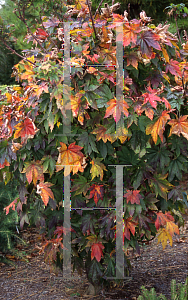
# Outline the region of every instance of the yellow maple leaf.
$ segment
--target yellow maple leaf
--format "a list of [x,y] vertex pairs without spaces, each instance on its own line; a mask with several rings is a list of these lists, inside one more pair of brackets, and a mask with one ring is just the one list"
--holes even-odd
[[165,59],[168,64],[169,61],[169,56],[167,52],[166,48],[162,47],[162,52]]
[[177,226],[174,222],[170,221],[168,223],[167,221],[166,228],[167,232],[168,231],[171,236],[175,235],[173,234],[175,233],[179,235],[179,231],[178,224]]
[[172,245],[172,237],[169,232],[168,232],[166,228],[160,228],[158,232],[159,233],[158,237],[158,241],[157,243],[158,245],[161,241],[163,247],[163,251],[164,250],[167,244],[167,240],[171,241],[170,242],[171,247]]
[[108,171],[107,170],[104,164],[101,163],[101,161],[103,158],[96,157],[98,158],[95,159],[94,157],[93,160],[90,162],[92,165],[90,172],[92,175],[92,180],[96,177],[100,176],[100,180],[104,179],[103,178],[103,170],[104,170]]
[[125,142],[125,141],[128,137],[129,136],[128,131],[125,127],[119,127],[116,132],[116,138],[119,138],[122,144],[123,143]]
[[98,142],[101,138],[105,144],[106,143],[108,139],[112,144],[116,139],[115,135],[107,134],[106,135],[107,128],[103,127],[105,126],[99,125],[98,125],[96,129],[95,129],[90,133],[95,134],[97,134],[96,139]]

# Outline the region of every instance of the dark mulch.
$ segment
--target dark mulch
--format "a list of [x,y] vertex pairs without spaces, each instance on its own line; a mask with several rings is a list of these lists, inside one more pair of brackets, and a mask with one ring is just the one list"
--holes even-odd
[[157,239],[155,239],[148,245],[142,245],[140,256],[133,255],[130,250],[129,256],[131,260],[132,270],[130,276],[133,279],[125,280],[122,287],[114,286],[107,291],[101,289],[100,296],[89,296],[85,294],[88,287],[88,283],[85,275],[80,277],[75,271],[74,275],[75,279],[71,281],[64,278],[62,272],[57,275],[50,273],[49,266],[44,263],[43,256],[39,254],[41,243],[37,231],[32,229],[24,232],[23,237],[28,243],[27,247],[18,246],[18,250],[24,254],[23,258],[16,259],[16,256],[8,257],[15,265],[10,266],[0,263],[0,299],[5,300],[30,300],[81,299],[104,299],[108,300],[113,299],[128,299],[136,300],[140,293],[140,288],[143,284],[147,289],[155,288],[158,294],[162,293],[170,300],[170,283],[173,278],[179,283],[184,283],[188,274],[188,217],[186,217],[185,227],[181,229],[181,233],[179,238],[174,238],[172,248],[169,244],[164,251],[161,244],[157,245]]

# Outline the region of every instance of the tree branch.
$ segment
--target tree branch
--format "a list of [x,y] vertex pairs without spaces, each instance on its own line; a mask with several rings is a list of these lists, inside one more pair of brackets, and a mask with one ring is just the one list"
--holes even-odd
[[[25,19],[21,13],[20,8],[18,5],[19,17],[17,16],[25,25],[28,31],[31,35],[37,42],[40,46],[42,50],[46,53],[48,53],[47,51],[42,45],[38,39],[32,32],[28,26],[26,21],[25,20]],[[24,15],[24,10],[22,10],[22,11]]]
[[98,7],[95,13],[94,18],[94,20],[96,16],[99,11],[100,8],[104,0],[100,0],[102,1],[100,2]]
[[87,0],[87,4],[89,9],[90,16],[92,23],[93,28],[95,35],[96,39],[98,39],[96,32],[95,25],[94,27],[94,22],[92,14],[91,9],[89,2],[89,0]]
[[23,56],[18,53],[13,49],[0,37],[0,39],[7,49],[11,50],[10,51],[18,56],[24,60],[28,61],[30,63],[35,66],[36,66],[35,63],[34,63]]

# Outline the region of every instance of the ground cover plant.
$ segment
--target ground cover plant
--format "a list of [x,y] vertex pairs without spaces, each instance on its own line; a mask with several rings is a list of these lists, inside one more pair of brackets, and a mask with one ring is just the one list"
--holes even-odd
[[[84,268],[96,294],[100,285],[109,283],[108,277],[113,277],[123,270],[116,270],[116,251],[122,251],[124,261],[123,272],[127,275],[130,267],[126,254],[127,247],[132,247],[139,253],[139,243],[153,239],[158,233],[158,240],[165,249],[168,239],[172,246],[172,237],[180,232],[175,221],[182,221],[181,212],[187,204],[188,130],[187,92],[188,68],[187,60],[188,46],[187,40],[182,46],[179,40],[168,31],[169,24],[154,26],[145,12],[140,12],[140,19],[130,19],[126,11],[121,15],[114,13],[119,4],[103,7],[102,12],[92,15],[89,3],[81,0],[72,6],[58,0],[54,10],[53,1],[45,1],[51,14],[42,16],[37,25],[28,28],[27,40],[33,43],[33,48],[27,51],[20,62],[14,66],[13,75],[22,86],[14,88],[1,97],[0,108],[0,159],[1,177],[6,181],[18,179],[20,183],[18,187],[19,196],[5,208],[6,214],[12,209],[17,211],[20,217],[20,227],[24,228],[24,224],[34,224],[39,227],[46,240],[43,246],[46,261],[54,267],[55,264],[62,267],[71,252],[73,268],[81,273]],[[40,1],[17,1],[17,15],[26,24],[25,13],[28,7],[37,8]],[[113,165],[127,165],[123,169],[123,183],[117,175]],[[71,179],[71,213],[69,204],[64,207],[63,202],[67,195]],[[123,188],[123,213],[117,191],[117,182],[121,183],[119,189]],[[71,246],[66,242],[66,238],[71,231]],[[70,28],[70,50],[67,34]],[[64,217],[70,213],[71,222]],[[120,210],[119,216],[115,211],[115,207]],[[69,71],[69,63],[71,67],[71,81]]]
[[[176,281],[174,280],[171,281],[171,300],[175,299],[180,300],[186,300],[188,296],[188,279],[186,279],[186,281],[184,285],[182,284],[178,284],[178,286],[176,286]],[[167,299],[164,295],[160,294],[158,297],[157,295],[154,288],[152,288],[149,292],[143,285],[141,288],[143,294],[138,297],[138,300],[155,300],[159,299],[163,300],[167,300]]]

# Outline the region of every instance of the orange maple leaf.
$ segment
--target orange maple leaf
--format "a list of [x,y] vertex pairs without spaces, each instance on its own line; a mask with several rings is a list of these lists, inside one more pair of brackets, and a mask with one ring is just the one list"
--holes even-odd
[[73,117],[77,117],[78,115],[78,121],[79,121],[82,126],[83,124],[84,119],[83,117],[85,113],[87,119],[90,118],[86,111],[84,110],[89,108],[88,102],[86,98],[83,100],[80,99],[85,95],[85,91],[81,90],[75,95],[76,96],[71,95],[71,108],[73,115]]
[[107,102],[107,104],[110,106],[106,109],[106,113],[104,117],[105,118],[110,117],[108,116],[113,115],[114,119],[116,122],[116,123],[120,120],[121,114],[122,111],[128,118],[128,110],[127,110],[129,107],[126,101],[124,100],[122,100],[116,101],[116,97]]
[[[123,39],[123,46],[125,47],[132,43],[132,47],[136,44],[137,40],[137,34],[141,31],[140,20],[133,20],[129,22],[128,21],[123,24],[123,36],[120,32],[117,36],[117,41],[122,41]],[[112,28],[110,25],[109,28]]]
[[167,222],[171,221],[174,222],[174,218],[173,217],[169,212],[165,212],[165,214],[161,212],[157,212],[157,218],[155,222],[155,226],[157,230],[161,227],[164,227],[165,226]]
[[28,82],[32,82],[34,77],[35,73],[33,70],[33,66],[31,65],[27,65],[25,64],[24,66],[26,70],[26,71],[22,73],[20,77],[21,77],[21,80],[26,79],[24,80],[28,80]]
[[6,166],[10,166],[10,164],[7,160],[6,158],[3,164],[0,163],[0,169],[4,168]]
[[21,143],[23,144],[29,138],[33,138],[36,133],[38,130],[33,122],[30,118],[26,118],[26,119],[14,126],[16,130],[14,134],[14,139],[21,137]]
[[135,234],[135,227],[139,224],[136,222],[132,221],[132,217],[127,218],[124,222],[124,226],[123,241],[125,236],[129,241],[130,239],[130,234],[131,232],[134,236]]
[[170,119],[169,112],[165,111],[163,111],[161,115],[158,119],[154,124],[149,124],[146,128],[146,135],[152,134],[151,135],[156,145],[158,137],[158,136],[160,137],[162,142],[163,142],[163,133],[165,129],[165,126],[166,122]]
[[131,204],[136,204],[134,203],[139,204],[140,204],[140,200],[142,197],[139,193],[141,192],[138,190],[130,191],[132,190],[127,190],[127,191],[124,196],[127,200],[127,204],[129,202],[131,202]]
[[37,95],[38,99],[39,99],[43,91],[46,93],[49,93],[48,88],[48,86],[46,82],[42,82],[41,84],[37,86],[36,84],[35,89],[35,94]]
[[101,138],[105,144],[106,143],[108,139],[112,144],[116,139],[116,137],[114,135],[106,134],[107,128],[103,127],[105,126],[100,125],[90,133],[95,134],[97,134],[96,139],[98,142]]
[[104,245],[100,242],[96,242],[98,243],[94,243],[91,247],[91,259],[92,261],[95,257],[98,262],[101,260],[101,256],[103,256],[103,254],[102,250],[104,249]]
[[135,68],[137,69],[138,67],[138,60],[139,62],[138,54],[135,52],[131,52],[127,57],[126,55],[127,59],[127,66],[131,65]]
[[79,172],[77,171],[83,172],[87,164],[85,164],[85,157],[84,155],[80,150],[84,148],[75,144],[76,142],[73,143],[68,146],[68,149],[65,143],[60,142],[61,147],[58,147],[59,153],[59,154],[56,166],[56,172],[57,172],[65,168],[64,174],[67,176],[69,175],[72,170],[74,175],[75,173]]
[[171,134],[175,134],[179,136],[180,136],[181,133],[188,141],[188,121],[187,119],[188,115],[183,115],[185,116],[182,116],[178,119],[176,115],[176,119],[174,119],[168,122],[168,123],[171,127],[169,136],[173,135]]
[[29,184],[33,181],[33,182],[36,187],[37,181],[37,180],[44,181],[44,179],[43,168],[39,161],[33,162],[27,162],[25,163],[25,167],[23,171],[20,173],[26,173],[26,177]]
[[41,183],[37,185],[37,193],[40,194],[43,201],[46,207],[46,205],[47,205],[49,201],[49,197],[53,199],[54,199],[54,197],[53,193],[49,187],[50,187],[54,184],[47,182],[41,182]]
[[6,216],[9,212],[9,209],[12,208],[12,210],[16,211],[15,210],[15,204],[17,203],[18,197],[16,199],[3,209],[6,211]]

